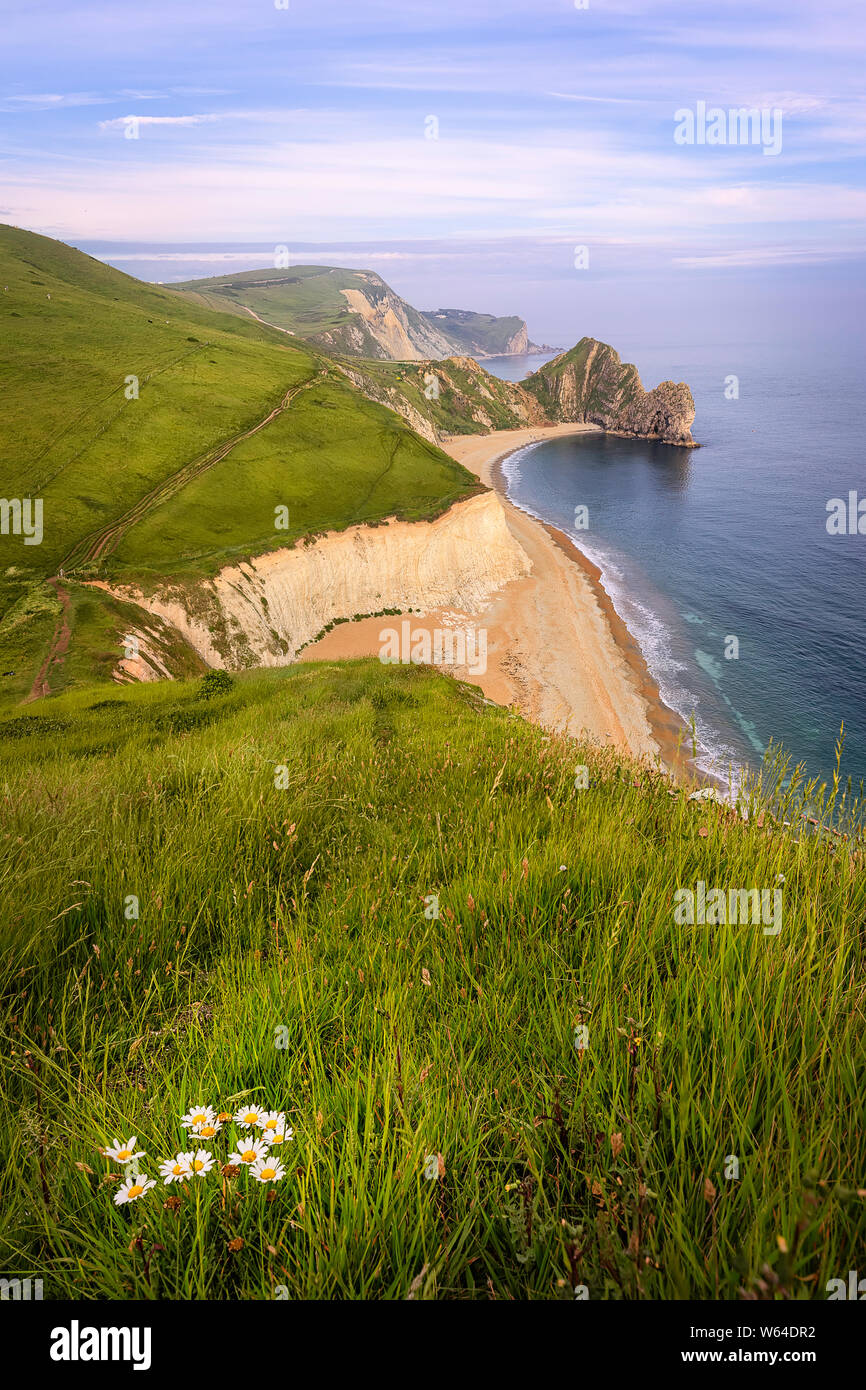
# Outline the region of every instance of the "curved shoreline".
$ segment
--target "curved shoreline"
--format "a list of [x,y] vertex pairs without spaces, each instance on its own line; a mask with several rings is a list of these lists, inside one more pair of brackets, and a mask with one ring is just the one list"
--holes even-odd
[[503,465],[510,456],[530,444],[542,442],[546,439],[593,431],[602,432],[601,426],[582,424],[539,426],[493,432],[483,436],[452,436],[442,446],[497,493],[507,513],[515,513],[545,533],[547,541],[551,542],[577,566],[588,585],[609,634],[628,672],[631,685],[645,710],[652,739],[665,765],[671,770],[691,781],[712,781],[724,786],[720,779],[701,770],[691,753],[692,733],[684,718],[664,701],[657,682],[651,673],[640,645],[616,609],[604,585],[599,567],[584,554],[565,532],[520,507],[509,496]]
[[[441,446],[479,479],[482,488],[495,498],[508,530],[525,561],[525,573],[500,585],[484,603],[465,607],[410,609],[412,626],[432,636],[441,629],[484,631],[485,665],[476,669],[454,666],[453,674],[478,686],[493,703],[518,708],[525,717],[548,729],[616,748],[637,759],[656,760],[685,779],[695,780],[697,771],[690,756],[691,736],[682,719],[664,703],[638,643],[612,604],[597,567],[561,531],[520,508],[509,499],[501,464],[513,451],[543,439],[601,429],[595,425],[567,424],[552,426],[533,426],[442,439]],[[306,647],[301,660],[338,660],[373,655],[382,650],[382,620],[357,614]]]
[[678,772],[693,776],[698,772],[694,758],[686,751],[691,739],[691,730],[680,714],[664,702],[658,685],[650,671],[640,645],[616,609],[604,585],[601,571],[562,530],[524,510],[510,498],[503,466],[508,458],[533,440],[510,447],[492,459],[489,466],[489,484],[508,507],[514,508],[540,525],[552,540],[582,571],[589,583],[616,645],[628,668],[638,692],[646,707],[651,731],[665,765]]

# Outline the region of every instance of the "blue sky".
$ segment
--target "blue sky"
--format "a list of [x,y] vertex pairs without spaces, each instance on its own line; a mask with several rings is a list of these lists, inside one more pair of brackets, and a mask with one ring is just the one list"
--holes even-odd
[[[793,285],[824,285],[843,311],[852,283],[862,284],[866,191],[864,182],[866,25],[863,0],[592,0],[581,10],[570,0],[449,0],[441,4],[386,0],[290,0],[286,10],[267,0],[155,0],[148,4],[0,0],[4,60],[0,88],[0,219],[73,242],[145,278],[173,279],[268,263],[266,248],[287,244],[296,260],[365,261],[423,306],[465,301],[475,282],[487,301],[470,307],[537,313],[536,335],[561,333],[563,312],[601,301],[607,284],[629,282],[643,313],[670,301],[671,286],[687,286],[695,304],[750,294],[749,286],[777,285],[779,307]],[[675,110],[707,105],[782,110],[782,150],[776,157],[750,145],[682,146],[673,141]],[[589,274],[574,269],[576,245],[590,247]],[[124,137],[130,116],[138,117],[138,139]]]

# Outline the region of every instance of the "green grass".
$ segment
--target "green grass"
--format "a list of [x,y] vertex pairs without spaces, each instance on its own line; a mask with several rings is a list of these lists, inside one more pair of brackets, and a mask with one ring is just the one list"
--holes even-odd
[[[225,459],[188,484],[169,506],[156,509],[126,533],[104,570],[149,586],[164,576],[197,578],[214,573],[228,560],[265,553],[311,535],[394,516],[409,521],[433,518],[459,499],[479,490],[475,477],[433,445],[415,435],[401,418],[329,377],[320,377],[270,426],[236,447]],[[288,507],[288,528],[274,529],[278,507]],[[243,531],[238,524],[239,509],[243,518]]]
[[214,309],[225,303],[236,310],[247,306],[264,319],[304,338],[312,338],[344,328],[349,318],[362,324],[359,316],[351,313],[342,289],[370,289],[364,273],[349,269],[316,265],[304,266],[300,265],[284,269],[264,269],[177,283],[172,291],[185,299],[199,299]]
[[[299,265],[284,269],[264,269],[180,283],[173,288],[176,296],[217,309],[227,307],[233,312],[243,313],[246,305],[262,319],[292,334],[331,350],[349,351],[378,356],[381,349],[362,316],[350,308],[343,289],[359,291],[374,304],[386,294],[400,300],[374,272],[316,265]],[[407,303],[403,309],[412,325],[421,326],[421,316]]]
[[[863,840],[805,833],[795,802],[807,794],[824,819],[840,810],[806,787],[781,805],[769,787],[746,823],[720,806],[691,803],[658,772],[545,734],[441,675],[366,661],[250,673],[222,692],[191,684],[74,692],[0,723],[3,1093],[0,1265],[44,1277],[46,1297],[270,1298],[283,1285],[291,1297],[568,1299],[579,1282],[596,1298],[824,1297],[825,1280],[863,1265],[863,1125]],[[231,1110],[243,1100],[286,1110],[296,1133],[272,1201],[241,1177],[198,1179],[172,1211],[162,1185],[131,1206],[114,1207],[110,1164],[97,1148],[137,1134],[148,1172],[181,1145],[180,1115],[200,1100]],[[783,931],[769,938],[757,927],[688,927],[674,922],[673,893],[682,885],[771,886],[785,876]],[[739,1156],[739,1181],[724,1178],[728,1154]],[[575,791],[575,768],[589,766],[589,789]],[[438,894],[439,918],[424,915],[429,894]],[[139,899],[138,920],[123,915],[130,894]],[[589,1029],[585,1051],[573,1046],[578,1026]]]
[[[15,678],[0,676],[0,700],[26,695],[53,638],[47,608],[57,601],[43,583],[63,566],[66,576],[149,583],[178,574],[192,580],[211,576],[223,563],[358,520],[433,517],[478,488],[475,478],[438,449],[415,436],[397,416],[368,400],[314,349],[245,317],[218,312],[160,288],[143,284],[57,241],[0,225],[0,373],[3,377],[3,424],[0,457],[5,498],[42,498],[44,539],[32,547],[16,534],[0,535],[0,671],[16,670]],[[79,624],[73,639],[84,681],[103,675],[107,646],[85,644],[93,625]],[[273,527],[275,505],[290,507],[290,529],[277,532]],[[17,618],[41,594],[41,608],[25,631]],[[127,398],[130,376],[138,379],[138,397]],[[251,434],[279,406],[272,421]]]
[[[346,362],[347,367],[356,375],[362,375],[375,393],[399,393],[408,404],[439,431],[450,434],[476,434],[490,430],[519,428],[526,425],[529,411],[536,411],[541,416],[535,401],[517,384],[504,381],[491,375],[480,364],[460,365],[452,358],[442,362]],[[436,381],[436,395],[428,396],[432,376]]]

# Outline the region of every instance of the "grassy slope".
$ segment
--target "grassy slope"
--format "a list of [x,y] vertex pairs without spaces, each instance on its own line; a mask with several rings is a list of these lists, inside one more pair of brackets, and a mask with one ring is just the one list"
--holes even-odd
[[[737,1297],[740,1287],[823,1298],[826,1279],[862,1265],[864,1139],[858,1080],[863,1060],[863,852],[778,832],[769,816],[745,824],[717,807],[690,804],[655,773],[544,735],[441,676],[369,662],[250,673],[228,695],[205,701],[193,684],[72,695],[0,726],[3,1031],[3,1200],[0,1204],[0,1265],[43,1275],[46,1297],[267,1297],[281,1284],[294,1296],[405,1297],[417,1279],[415,1296],[571,1298],[571,1282],[585,1283],[593,1297]],[[213,1176],[167,1211],[163,1185],[130,1208],[115,1208],[100,1144],[135,1133],[150,1171],[180,1144],[179,1115],[202,1099],[232,1109],[244,1099],[288,1110],[296,1133],[272,1204],[242,1176],[229,1182],[224,1206]],[[671,898],[681,884],[770,885],[785,875],[783,932],[675,925]],[[590,789],[574,792],[574,769],[590,766]],[[442,1154],[442,1176],[425,1180],[429,1156]],[[739,1181],[723,1177],[730,1153],[741,1161]],[[439,894],[439,920],[424,917],[429,893]],[[124,919],[128,894],[140,900],[139,920]],[[288,766],[288,789],[274,787],[275,766]],[[585,1052],[572,1045],[579,1024],[589,1028]]]
[[[470,367],[451,359],[440,362],[403,363],[397,362],[350,361],[346,358],[346,366],[355,373],[362,373],[370,382],[374,390],[396,390],[421,415],[430,421],[440,432],[453,434],[478,433],[490,429],[517,428],[526,423],[525,414],[515,407],[532,403],[518,384],[504,381],[487,372],[480,364],[474,363]],[[431,398],[425,394],[434,376],[438,384],[438,394]],[[480,422],[476,417],[479,409],[491,423]]]
[[[410,521],[430,517],[477,488],[477,480],[435,446],[418,438],[398,416],[351,390],[336,375],[320,379],[298,399],[297,405],[262,432],[235,448],[227,458],[185,489],[169,508],[157,511],[129,531],[112,558],[110,569],[117,574],[132,573],[145,583],[160,573],[180,577],[214,572],[228,558],[261,553],[305,536],[394,515]],[[289,507],[289,530],[274,530],[275,506]],[[243,534],[238,536],[238,501],[242,498]]]
[[[371,357],[380,356],[361,316],[350,312],[342,289],[356,289],[374,302],[386,294],[401,302],[410,325],[419,329],[426,326],[443,334],[452,343],[454,353],[504,352],[511,337],[525,324],[518,316],[498,317],[491,315],[454,310],[420,311],[403,300],[374,272],[332,267],[299,265],[283,270],[271,269],[183,282],[172,287],[178,293],[214,308],[224,307],[240,313],[246,305],[262,318],[304,338],[319,339],[324,333],[339,334],[350,322],[367,340],[367,351],[372,347]],[[333,350],[341,350],[338,340]]]
[[342,289],[355,289],[375,298],[379,286],[386,288],[375,273],[315,265],[247,272],[180,283],[173,288],[185,295],[201,296],[203,302],[217,308],[224,300],[236,309],[247,306],[264,319],[303,338],[315,339],[326,333],[340,332],[350,320],[365,336],[369,337],[361,316],[351,313]]
[[[298,394],[274,423],[229,454],[226,459],[144,516],[116,549],[87,574],[135,576],[181,571],[189,577],[212,573],[224,560],[361,518],[376,520],[393,511],[406,516],[433,515],[477,485],[469,473],[409,431],[403,422],[364,398],[314,352],[273,329],[197,305],[133,279],[51,239],[0,226],[0,302],[4,415],[0,460],[4,496],[40,496],[44,506],[44,541],[27,547],[20,536],[0,536],[0,674],[0,702],[22,698],[29,689],[53,634],[56,597],[43,581],[89,536],[110,525],[180,472],[264,418],[293,389]],[[289,505],[293,531],[274,532],[274,505]],[[139,377],[139,399],[127,400],[123,389],[127,375]],[[100,649],[91,651],[90,674],[105,670]],[[60,671],[51,688],[62,688],[68,672]],[[35,614],[30,622],[16,621],[26,609]],[[312,462],[326,457],[328,470]]]

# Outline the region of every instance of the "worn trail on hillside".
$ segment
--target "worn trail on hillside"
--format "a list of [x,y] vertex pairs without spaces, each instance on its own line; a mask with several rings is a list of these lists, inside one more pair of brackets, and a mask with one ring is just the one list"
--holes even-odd
[[96,560],[103,559],[115,549],[129,529],[191,482],[221,461],[240,443],[251,437],[268,425],[288,408],[299,394],[313,385],[317,375],[325,374],[328,369],[320,367],[319,371],[298,385],[289,389],[278,405],[254,425],[228,439],[184,466],[145,495],[123,515],[78,542],[61,563],[60,570],[71,570]]
[[50,691],[48,676],[51,666],[62,663],[68,649],[71,636],[71,630],[69,622],[70,599],[68,593],[55,578],[47,582],[53,586],[62,606],[48,652],[33,683],[30,691],[24,702],[25,704],[48,695]]

